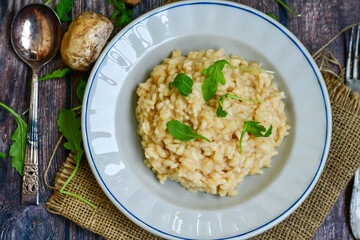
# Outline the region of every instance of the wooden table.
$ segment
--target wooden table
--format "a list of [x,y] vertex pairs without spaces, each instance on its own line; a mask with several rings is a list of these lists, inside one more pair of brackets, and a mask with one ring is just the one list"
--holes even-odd
[[[46,211],[46,204],[53,191],[46,187],[42,177],[40,181],[40,204],[36,206],[20,206],[21,177],[11,165],[11,160],[8,156],[6,160],[0,159],[0,239],[4,240],[31,239],[102,239],[101,237],[78,226],[63,217],[55,215]],[[326,43],[343,28],[353,23],[360,21],[360,0],[299,0],[287,1],[289,6],[303,16],[296,17],[287,12],[273,0],[240,0],[239,2],[255,8],[266,13],[274,13],[282,24],[297,36],[310,52],[314,52]],[[20,114],[28,107],[30,90],[29,86],[31,75],[30,69],[16,56],[10,44],[9,33],[11,22],[17,11],[23,6],[30,3],[44,3],[46,0],[0,0],[0,101],[6,104]],[[69,108],[79,105],[75,92],[78,82],[89,73],[83,73],[73,72],[64,78],[44,81],[39,84],[39,105],[40,173],[43,177],[50,156],[60,136],[56,122],[60,108]],[[333,208],[323,224],[317,232],[313,239],[353,239],[350,230],[348,212],[351,193],[351,185],[349,185]],[[11,142],[10,138],[17,125],[12,115],[0,107],[0,152],[8,153]],[[75,0],[72,14],[73,18],[83,11],[94,11],[107,16],[111,15],[112,9],[107,0]],[[346,43],[347,38],[343,35],[331,45],[330,49],[339,60],[344,63]],[[145,0],[135,8],[135,17],[164,4],[164,0]],[[54,161],[49,172],[49,177],[51,184],[55,174],[65,160],[66,152],[61,146],[56,153]],[[42,68],[40,76],[59,68],[65,67],[59,55],[51,63]],[[55,0],[48,5],[54,8],[59,1]],[[63,32],[67,29],[69,23],[62,23]],[[118,32],[120,28],[115,28],[113,35]],[[23,116],[26,121],[27,116]]]

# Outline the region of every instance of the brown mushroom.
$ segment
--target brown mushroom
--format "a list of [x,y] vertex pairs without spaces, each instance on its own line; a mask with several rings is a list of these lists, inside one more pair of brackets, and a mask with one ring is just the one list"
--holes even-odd
[[67,66],[75,70],[81,71],[85,71],[89,70],[98,57],[102,50],[114,27],[110,20],[104,16],[93,12],[83,12],[73,20],[63,37],[60,51],[62,58]]
[[139,4],[142,0],[123,0],[125,3],[130,5],[135,6]]

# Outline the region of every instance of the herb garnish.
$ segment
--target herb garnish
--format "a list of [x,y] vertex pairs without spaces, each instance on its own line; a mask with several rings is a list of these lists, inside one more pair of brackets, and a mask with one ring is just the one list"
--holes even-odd
[[276,20],[277,20],[277,17],[272,13],[267,13],[267,15]]
[[11,108],[4,104],[0,102],[0,106],[1,106],[7,110],[12,114],[13,114],[18,124],[18,125],[15,131],[11,137],[11,139],[13,143],[10,148],[9,153],[9,155],[12,159],[12,167],[13,167],[18,171],[21,176],[23,175],[23,170],[24,166],[25,156],[27,137],[27,132],[28,126],[26,122],[16,113]]
[[[231,68],[235,69],[236,67],[230,64],[227,60],[223,59],[217,61],[212,65],[202,71],[202,75],[207,75],[207,77],[204,81],[201,88],[203,93],[203,97],[205,101],[207,101],[213,98],[218,88],[218,84],[220,83],[225,86],[226,80],[225,82],[224,76],[222,72],[223,69],[226,64],[230,66]],[[264,70],[265,69],[250,68],[236,68],[238,69],[242,71],[253,71],[266,72],[271,74],[275,73],[274,71]]]
[[60,20],[64,22],[66,22],[71,21],[71,17],[67,16],[64,15],[68,14],[72,9],[73,5],[73,0],[60,0],[56,7],[56,12],[58,15]]
[[113,4],[113,13],[110,19],[113,20],[117,18],[118,18],[114,25],[117,26],[124,25],[122,24],[127,24],[131,22],[131,17],[134,13],[134,10],[128,10],[126,9],[126,5],[123,1],[119,0],[109,0],[109,4]]
[[44,5],[48,5],[52,0],[47,0],[44,4]]
[[78,171],[82,157],[84,153],[81,143],[82,139],[81,128],[81,118],[76,116],[75,111],[66,109],[60,109],[59,116],[57,122],[60,131],[68,141],[64,145],[65,148],[75,153],[73,156],[73,158],[76,163],[76,167],[71,175],[60,190],[60,193],[66,194],[77,198],[94,208],[98,208],[96,206],[85,199],[73,193],[64,190],[66,187]]
[[5,159],[6,159],[6,154],[0,152],[0,158]]
[[77,96],[82,103],[84,95],[84,94],[87,82],[86,83],[85,79],[82,79],[79,83],[78,88],[77,86],[76,92]]
[[241,98],[236,95],[235,95],[228,93],[219,98],[218,103],[217,113],[217,117],[225,117],[227,116],[227,112],[223,110],[223,108],[222,104],[223,104],[226,97],[230,97],[233,101],[234,99],[238,100],[252,102],[262,102],[262,100],[252,100]]
[[233,66],[227,61],[223,59],[224,60],[219,60],[215,62],[214,63],[214,64],[203,70],[201,74],[203,75],[207,75],[207,77],[204,81],[201,88],[203,93],[203,97],[205,101],[207,101],[213,98],[217,90],[219,82],[220,83],[225,86],[226,80],[225,82],[224,76],[222,72],[223,69],[226,64],[233,68],[236,68]]
[[209,142],[211,142],[211,140],[210,140],[205,137],[195,133],[191,127],[182,123],[181,122],[177,120],[175,120],[167,122],[167,128],[170,134],[177,139],[178,139],[184,142],[187,141],[197,138],[203,139]]
[[38,79],[39,82],[42,81],[49,79],[58,78],[64,77],[67,73],[71,72],[71,69],[69,68],[66,68],[62,69],[58,69],[49,74],[50,73],[46,73],[43,77]]
[[182,96],[186,97],[187,96],[190,94],[192,86],[193,86],[193,80],[187,75],[183,73],[180,73],[175,77],[174,81],[169,83],[169,90],[173,89],[172,88],[172,87],[176,87],[178,89]]
[[279,0],[274,0],[277,2],[281,5],[287,10],[295,16],[298,17],[302,16],[300,15],[302,14],[298,14],[295,12],[284,3],[283,1]]
[[[246,121],[245,123],[244,121],[244,126],[242,131],[239,144],[240,148],[240,152],[242,155],[242,139],[246,132],[248,132],[255,136],[256,137],[269,137],[272,133],[272,124],[267,131],[265,127],[259,124],[259,122],[253,121]],[[262,132],[265,132],[265,134],[260,133]]]

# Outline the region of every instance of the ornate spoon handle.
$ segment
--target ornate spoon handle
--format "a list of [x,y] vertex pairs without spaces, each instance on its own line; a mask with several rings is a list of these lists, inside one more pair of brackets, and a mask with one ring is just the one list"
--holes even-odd
[[39,194],[38,171],[38,127],[37,125],[38,121],[37,117],[38,109],[38,70],[33,69],[33,73],[32,80],[30,101],[29,118],[27,138],[27,143],[25,156],[24,171],[22,189],[22,194],[21,203],[28,205],[37,205],[39,202]]
[[353,234],[355,238],[356,239],[360,239],[360,168],[355,172],[354,182],[351,200],[350,207],[350,223]]

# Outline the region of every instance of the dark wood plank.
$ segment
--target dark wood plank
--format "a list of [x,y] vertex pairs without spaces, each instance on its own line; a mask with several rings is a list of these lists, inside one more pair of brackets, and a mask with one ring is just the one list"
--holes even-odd
[[[5,160],[0,159],[0,180],[2,184],[0,188],[0,239],[84,239],[97,240],[103,238],[82,228],[62,217],[47,212],[45,204],[53,192],[45,186],[43,181],[40,181],[40,206],[21,206],[20,201],[21,177],[11,166],[11,161],[9,157]],[[274,0],[239,0],[239,2],[255,8],[266,13],[270,12],[281,18],[282,23],[290,29],[311,52],[315,51],[329,40],[344,27],[360,20],[360,1],[356,0],[341,1],[337,0],[307,0],[287,1],[289,6],[303,16],[297,18],[280,8]],[[28,107],[29,93],[30,70],[15,54],[11,47],[9,39],[9,31],[12,18],[21,7],[27,4],[36,2],[41,3],[46,1],[32,0],[0,0],[0,68],[0,101],[13,108],[16,112],[21,113]],[[39,88],[39,112],[40,160],[40,174],[43,176],[50,155],[60,135],[57,128],[56,121],[58,113],[61,108],[80,105],[75,92],[78,83],[82,78],[86,78],[89,73],[78,73],[74,72],[61,79],[52,80],[41,82]],[[314,236],[314,240],[323,239],[353,239],[349,228],[348,211],[351,188],[350,184],[342,195],[325,221]],[[16,121],[6,110],[0,109],[0,152],[8,153],[11,142],[10,138],[16,127]],[[76,0],[72,14],[73,18],[83,11],[94,11],[109,16],[112,12],[112,7],[108,5],[108,0],[96,1]],[[144,0],[140,5],[134,8],[136,17],[163,4],[166,0]],[[65,159],[66,154],[64,148],[59,148],[49,172],[49,178],[51,183],[55,174]],[[345,38],[342,36],[328,48],[344,63]],[[40,75],[64,66],[59,55],[55,59],[43,68]],[[63,23],[62,28],[64,32],[70,23]],[[49,5],[55,8],[57,1],[53,0]],[[114,30],[112,37],[121,29],[119,27]]]

